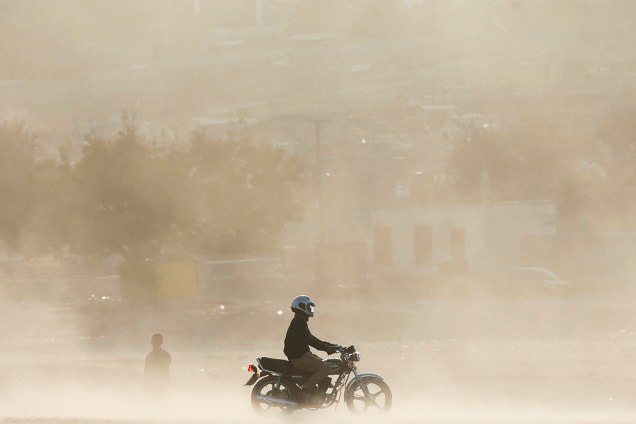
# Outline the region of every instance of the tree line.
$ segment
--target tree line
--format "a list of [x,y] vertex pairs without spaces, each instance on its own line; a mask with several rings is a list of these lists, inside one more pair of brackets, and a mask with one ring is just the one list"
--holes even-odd
[[451,180],[445,185],[445,195],[465,201],[488,201],[553,200],[558,209],[560,232],[589,234],[633,230],[633,217],[636,210],[636,146],[634,137],[636,126],[630,114],[617,113],[574,129],[559,121],[541,115],[520,117],[498,126],[472,126],[465,129],[455,138],[446,168]]
[[41,139],[21,121],[4,121],[0,125],[0,240],[6,252],[32,257],[70,253],[88,257],[120,256],[125,259],[152,258],[160,255],[171,256],[240,254],[262,254],[277,249],[282,228],[287,222],[299,219],[303,212],[296,193],[303,187],[303,168],[298,158],[268,144],[260,144],[244,140],[220,141],[196,132],[187,140],[167,146],[143,136],[132,119],[127,118],[118,134],[112,138],[93,133],[86,137],[79,158],[71,159],[68,148],[63,146],[54,155],[46,149],[46,140]]
[[[166,146],[142,135],[129,116],[114,138],[92,133],[86,137],[79,158],[72,158],[65,146],[53,155],[46,149],[46,141],[30,131],[23,122],[3,121],[0,125],[0,241],[5,251],[29,257],[68,253],[94,257],[118,255],[124,258],[150,258],[162,255],[186,257],[196,255],[264,254],[279,249],[282,228],[288,222],[302,219],[305,177],[301,159],[269,144],[242,140],[222,141],[194,132],[189,138]],[[610,232],[630,230],[636,208],[636,162],[635,125],[630,115],[615,115],[583,131],[574,131],[544,117],[526,117],[495,126],[468,126],[449,142],[450,152],[443,165],[445,181],[419,180],[411,186],[412,202],[553,200],[558,208],[559,232]],[[376,175],[374,181],[388,176]]]

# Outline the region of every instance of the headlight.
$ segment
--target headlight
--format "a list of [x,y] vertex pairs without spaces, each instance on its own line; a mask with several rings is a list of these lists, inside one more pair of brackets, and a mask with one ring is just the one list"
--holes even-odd
[[361,356],[360,353],[356,351],[357,352],[352,353],[350,357],[352,361],[356,362],[360,361]]

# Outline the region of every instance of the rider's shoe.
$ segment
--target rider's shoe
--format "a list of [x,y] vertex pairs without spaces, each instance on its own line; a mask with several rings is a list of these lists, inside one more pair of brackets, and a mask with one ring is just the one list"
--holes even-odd
[[318,383],[318,390],[324,393],[324,391],[325,393],[328,389],[333,387],[333,385],[332,381],[330,377],[326,377]]
[[300,400],[300,402],[303,406],[316,407],[321,405],[324,400],[323,398],[323,394],[316,390],[315,386],[314,388],[304,388],[298,392],[298,396]]

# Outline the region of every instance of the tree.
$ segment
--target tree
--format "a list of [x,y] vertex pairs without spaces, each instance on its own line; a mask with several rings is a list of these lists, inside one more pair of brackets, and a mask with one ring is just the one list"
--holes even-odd
[[494,200],[550,199],[575,177],[580,156],[569,138],[564,137],[554,123],[541,118],[525,118],[501,130],[479,127],[470,128],[455,143],[455,148],[449,160],[449,169],[456,177],[455,192],[464,199],[475,199],[479,197],[480,179],[483,173],[487,174],[491,183],[491,190]]
[[67,162],[58,160],[42,148],[36,135],[28,129],[24,121],[9,121],[0,123],[0,193],[0,239],[8,250],[30,256],[35,256],[59,251],[65,243],[68,209],[68,185],[70,170]]
[[481,128],[472,128],[462,134],[455,140],[454,147],[447,165],[447,169],[452,181],[450,189],[454,196],[466,201],[480,200],[481,196],[481,177],[486,173],[492,185],[491,191],[495,200],[506,195],[501,192],[508,191],[503,186],[507,180],[513,158],[498,134]]
[[631,114],[615,114],[607,119],[601,124],[597,135],[599,140],[601,153],[598,162],[603,171],[605,179],[599,204],[606,210],[606,215],[612,214],[611,220],[615,223],[614,226],[619,226],[633,231],[633,217],[636,210],[636,170],[634,166],[636,159],[636,136],[635,138],[636,125],[633,121]]
[[298,160],[271,146],[254,144],[244,140],[227,142],[209,140],[197,133],[186,147],[166,148],[154,146],[141,136],[129,121],[114,140],[91,136],[74,171],[74,202],[75,225],[73,247],[77,252],[101,255],[118,254],[126,258],[150,258],[164,254],[172,255],[262,253],[277,249],[281,228],[290,220],[299,218],[301,209],[295,202],[295,190],[300,187],[302,170]]
[[[502,130],[472,129],[457,141],[455,149],[449,160],[448,168],[456,176],[453,190],[456,196],[463,200],[476,200],[480,198],[480,175],[486,173],[490,179],[492,200],[499,201],[549,199],[554,201],[559,211],[560,227],[562,231],[601,231],[609,225],[615,228],[620,221],[625,222],[634,204],[633,188],[636,180],[632,165],[636,156],[633,141],[633,124],[612,122],[605,125],[600,134],[604,142],[586,132],[561,131],[560,127],[554,123],[541,118],[526,118]],[[603,154],[604,146],[609,147],[610,155]]]
[[200,254],[262,253],[278,246],[278,239],[283,226],[289,221],[300,218],[302,209],[295,199],[295,193],[302,183],[301,177],[302,167],[296,157],[287,155],[281,150],[265,144],[257,145],[244,140],[224,142],[206,139],[202,134],[194,134],[191,145],[186,149],[171,154],[172,162],[181,162],[181,172],[184,177],[187,171],[187,191],[181,193],[181,199],[177,203],[184,227],[189,229],[191,248]]
[[126,123],[125,127],[114,140],[92,135],[87,141],[82,158],[73,169],[73,202],[74,231],[71,243],[73,250],[83,254],[102,255],[119,254],[123,256],[136,255],[154,256],[158,252],[160,239],[170,228],[175,219],[171,209],[174,184],[166,184],[165,160],[146,144],[132,124]]

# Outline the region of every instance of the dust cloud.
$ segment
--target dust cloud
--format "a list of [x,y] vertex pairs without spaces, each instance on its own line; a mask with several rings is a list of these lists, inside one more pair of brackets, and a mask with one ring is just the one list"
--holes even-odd
[[[409,303],[376,299],[350,301],[326,297],[321,299],[311,330],[329,340],[356,344],[362,355],[360,370],[382,374],[394,392],[394,409],[385,417],[352,417],[345,406],[320,412],[300,411],[292,416],[305,422],[387,422],[462,422],[471,423],[522,422],[629,422],[634,418],[632,406],[634,400],[630,372],[633,368],[633,332],[614,325],[629,308],[628,302],[614,300],[604,305],[595,300],[567,301],[546,299],[530,302],[487,301],[485,306],[475,309],[475,299],[430,300]],[[3,308],[2,411],[8,422],[109,421],[251,422],[255,417],[249,404],[249,388],[241,386],[250,376],[245,367],[259,356],[281,357],[282,338],[291,314],[278,315],[281,302],[262,299],[222,304],[168,306],[130,309],[122,305],[80,313],[74,308],[39,305],[7,305]],[[166,401],[156,403],[143,396],[143,358],[150,349],[149,335],[158,330],[164,335],[164,348],[172,354],[170,394]],[[577,313],[583,316],[576,325],[588,327],[585,331],[568,328]],[[104,319],[111,328],[89,328]],[[526,319],[514,319],[515,315],[535,316],[531,323]],[[276,418],[257,418],[266,422],[277,422]],[[562,318],[554,320],[557,308]],[[198,317],[183,319],[184,314]]]
[[[0,0],[0,403],[0,421],[8,423],[103,422],[195,422],[508,423],[633,423],[636,419],[636,316],[633,306],[636,247],[636,151],[633,145],[636,80],[636,2],[624,0],[128,0]],[[295,412],[291,417],[259,417],[251,410],[247,366],[260,356],[282,358],[283,338],[291,317],[289,301],[301,292],[312,296],[318,307],[310,329],[321,339],[357,347],[363,356],[358,369],[383,375],[393,392],[393,409],[382,416],[352,416],[342,402],[337,409]],[[144,362],[154,333],[160,333],[172,357],[168,397],[158,400],[144,396]],[[539,267],[555,272],[543,280],[517,283],[513,272],[536,272]],[[126,269],[138,278],[131,289]],[[220,142],[207,151],[203,140]]]

